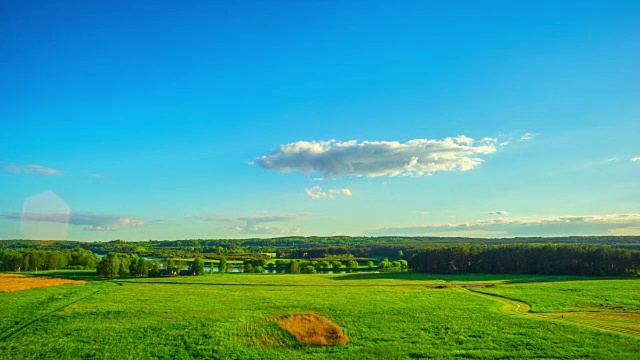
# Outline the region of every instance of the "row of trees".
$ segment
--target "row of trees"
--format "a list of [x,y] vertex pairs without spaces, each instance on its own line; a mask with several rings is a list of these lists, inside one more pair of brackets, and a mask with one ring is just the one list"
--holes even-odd
[[141,276],[158,276],[160,271],[160,263],[157,261],[144,259],[135,254],[109,253],[101,260],[97,267],[97,271],[98,275],[106,277],[118,277]]
[[26,271],[53,270],[65,268],[81,268],[86,269],[95,268],[100,260],[99,257],[90,251],[79,248],[69,250],[37,250],[31,249],[7,250],[0,252],[0,269],[6,271]]
[[408,271],[408,262],[404,260],[390,261],[385,258],[376,265],[371,259],[365,262],[359,262],[355,260],[342,261],[336,260],[293,260],[277,259],[271,262],[261,259],[253,259],[244,261],[244,272],[262,273],[268,270],[283,270],[293,274],[304,273],[310,274],[319,271],[346,271],[353,272],[362,269],[376,269],[382,272],[403,271]]
[[425,250],[416,254],[410,262],[410,266],[414,271],[443,274],[466,273],[505,273],[524,274],[612,276],[630,274],[636,274],[640,272],[640,251],[581,245],[519,245],[475,246],[455,245],[457,246],[436,247]]
[[[187,268],[191,270],[195,271],[196,275],[202,275],[206,273],[205,266],[205,260],[202,258],[196,258],[190,262],[183,260],[168,259],[163,261],[148,260],[133,253],[122,254],[122,253],[112,252],[103,257],[97,267],[98,275],[106,277],[125,277],[148,276],[159,276],[161,268],[167,269],[178,272]],[[233,271],[233,264],[229,263],[223,258],[219,263],[219,267],[220,271]],[[213,273],[214,266],[211,262],[210,272]]]
[[377,267],[380,271],[381,272],[393,272],[408,271],[409,265],[408,267],[408,262],[406,260],[390,261],[387,259],[385,259],[379,263]]

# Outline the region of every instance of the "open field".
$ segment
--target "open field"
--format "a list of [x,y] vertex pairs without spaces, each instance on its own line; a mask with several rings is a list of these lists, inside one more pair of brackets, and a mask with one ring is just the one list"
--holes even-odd
[[[493,296],[495,300],[505,303],[503,310],[508,312],[570,322],[585,326],[598,328],[633,335],[640,337],[640,282],[629,280],[610,280],[608,281],[582,281],[570,285],[561,283],[557,284],[537,284],[533,286],[514,285],[476,289],[472,290],[477,294],[484,296]],[[526,299],[527,303],[518,299]]]
[[499,295],[529,303],[533,312],[565,312],[586,311],[609,312],[629,312],[640,313],[640,280],[629,279],[629,280],[583,281],[568,283],[561,282],[538,284],[534,286],[528,286],[524,284],[511,284],[492,288],[482,289],[483,292]]
[[[394,359],[427,357],[434,358],[563,358],[633,359],[640,353],[640,337],[626,333],[606,330],[568,320],[526,315],[514,308],[519,303],[531,305],[533,311],[560,312],[572,309],[586,312],[590,305],[582,306],[572,294],[582,292],[591,294],[593,301],[606,296],[611,307],[623,307],[619,321],[634,324],[625,314],[637,314],[638,280],[595,280],[586,278],[560,277],[477,275],[442,276],[406,273],[390,274],[300,275],[265,275],[233,274],[153,279],[142,278],[111,281],[91,281],[85,285],[67,285],[0,294],[0,353],[11,358],[133,358],[252,358],[259,359],[302,358],[379,358]],[[349,339],[349,344],[324,347],[303,345],[277,325],[288,314],[313,312],[339,325]],[[513,296],[514,310],[505,312],[506,303],[498,301],[496,295]],[[496,286],[465,289],[461,285],[492,284]],[[470,290],[485,292],[484,297]]]

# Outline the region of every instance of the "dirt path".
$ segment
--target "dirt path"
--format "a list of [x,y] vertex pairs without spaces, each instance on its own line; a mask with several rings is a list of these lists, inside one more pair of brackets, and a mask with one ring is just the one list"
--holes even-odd
[[628,313],[599,313],[577,312],[553,313],[532,313],[530,305],[525,303],[497,295],[485,293],[472,289],[458,287],[459,290],[481,297],[493,300],[503,304],[501,311],[507,314],[533,317],[550,321],[560,321],[593,328],[629,335],[636,337],[640,337],[640,314]]

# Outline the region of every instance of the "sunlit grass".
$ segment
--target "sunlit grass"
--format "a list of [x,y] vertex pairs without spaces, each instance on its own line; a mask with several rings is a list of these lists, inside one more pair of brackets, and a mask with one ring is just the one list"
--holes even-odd
[[640,280],[626,280],[586,281],[570,282],[543,283],[532,286],[524,284],[518,285],[506,285],[490,288],[485,288],[480,291],[504,296],[529,303],[533,312],[575,312],[579,311],[602,312],[640,312]]
[[20,274],[0,274],[0,292],[10,292],[19,291],[43,287],[66,285],[67,284],[84,284],[86,281],[80,281],[48,277],[41,277],[27,276]]
[[[0,343],[0,353],[11,358],[55,359],[74,358],[163,358],[167,359],[210,358],[288,359],[295,358],[374,358],[397,359],[415,357],[531,358],[586,357],[613,359],[634,358],[640,351],[640,339],[570,324],[501,313],[501,303],[450,288],[435,289],[421,284],[442,280],[418,274],[386,275],[380,279],[337,280],[343,275],[283,275],[216,274],[198,277],[180,277],[163,280],[251,282],[254,286],[207,286],[183,284],[139,284],[135,282],[96,282],[82,285],[35,289],[17,293],[0,294],[0,317],[5,332],[36,317],[41,319]],[[277,322],[289,314],[314,312],[331,320],[341,327],[350,340],[347,345],[336,347],[309,347],[278,327]],[[595,282],[578,281],[561,284],[600,284],[607,290],[607,281]],[[279,282],[279,286],[260,285],[262,281]],[[67,307],[62,306],[87,295],[91,295]],[[471,281],[474,277],[468,276],[454,281]],[[324,286],[297,286],[316,282]],[[513,286],[500,285],[492,289]],[[416,283],[420,286],[401,286]],[[535,283],[526,286],[543,286]]]

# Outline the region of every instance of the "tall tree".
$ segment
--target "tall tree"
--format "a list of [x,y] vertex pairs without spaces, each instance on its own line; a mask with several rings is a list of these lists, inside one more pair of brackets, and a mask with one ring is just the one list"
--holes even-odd
[[191,263],[190,270],[194,270],[197,276],[198,275],[203,275],[205,272],[204,266],[204,262],[202,258],[195,258],[193,262]]
[[223,273],[227,271],[227,264],[228,264],[227,260],[223,255],[220,260],[218,265],[220,274],[221,273]]

